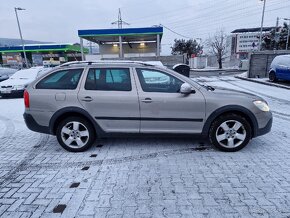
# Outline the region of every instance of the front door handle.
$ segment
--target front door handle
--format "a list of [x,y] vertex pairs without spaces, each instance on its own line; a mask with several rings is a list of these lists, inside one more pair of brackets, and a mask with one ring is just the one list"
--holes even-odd
[[141,100],[142,102],[147,103],[151,103],[152,101],[152,99],[150,98],[146,98],[143,100]]
[[80,100],[87,102],[91,102],[93,100],[92,97],[88,96],[85,97]]

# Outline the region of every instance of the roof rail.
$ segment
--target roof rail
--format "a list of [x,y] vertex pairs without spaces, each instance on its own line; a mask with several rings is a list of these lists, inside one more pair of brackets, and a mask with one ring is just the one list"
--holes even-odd
[[65,63],[61,65],[60,66],[60,67],[64,67],[74,65],[78,65],[85,64],[89,65],[96,64],[109,64],[107,63],[114,64],[120,64],[125,63],[138,64],[146,66],[155,66],[154,64],[150,63],[143,62],[139,61],[121,60],[101,60],[99,61],[74,61]]

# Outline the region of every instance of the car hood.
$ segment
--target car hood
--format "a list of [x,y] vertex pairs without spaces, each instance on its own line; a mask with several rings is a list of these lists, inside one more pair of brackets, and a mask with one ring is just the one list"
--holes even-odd
[[220,95],[223,96],[231,96],[247,98],[255,100],[263,100],[262,98],[252,93],[243,91],[237,90],[221,87],[214,87],[214,91],[208,91],[211,92],[214,94]]
[[4,81],[0,83],[0,86],[13,86],[22,85],[26,85],[32,82],[34,80],[32,79],[20,79],[14,78],[16,79],[9,79]]

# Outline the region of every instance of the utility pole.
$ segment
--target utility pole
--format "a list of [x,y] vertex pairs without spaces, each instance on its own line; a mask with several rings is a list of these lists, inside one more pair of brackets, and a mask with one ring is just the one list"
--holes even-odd
[[[111,23],[111,24],[116,25],[116,24],[118,25],[118,29],[122,29],[124,23],[126,25],[130,25],[130,24],[122,20],[121,10],[119,7],[118,20]],[[119,35],[119,58],[122,58],[120,59],[124,58],[123,49],[123,40],[121,35]]]
[[290,18],[285,18],[283,19],[289,21],[288,26],[288,30],[287,39],[286,46],[286,50],[288,50],[289,44],[290,30]]
[[28,62],[25,50],[24,40],[23,39],[21,30],[19,20],[17,11],[20,10],[26,10],[24,9],[19,7],[17,8],[15,7],[14,9],[15,11],[17,22],[20,36],[22,45],[23,53],[24,53],[24,57],[26,65],[26,68],[28,68]]
[[277,50],[278,50],[278,41],[277,43],[278,39],[277,31],[279,24],[279,19],[281,18],[277,17],[276,23],[275,34],[275,42],[274,49]]
[[119,8],[118,16],[118,20],[111,23],[112,25],[116,25],[117,24],[119,29],[122,29],[124,23],[126,25],[130,25],[130,24],[122,20],[121,9]]
[[263,8],[262,16],[261,25],[260,35],[259,44],[259,51],[261,51],[262,43],[262,38],[263,30],[264,16],[265,12],[266,0],[262,0],[260,1],[264,1]]
[[89,45],[89,49],[90,47],[89,52],[90,50],[89,54],[93,54],[92,47],[92,42],[90,40]]

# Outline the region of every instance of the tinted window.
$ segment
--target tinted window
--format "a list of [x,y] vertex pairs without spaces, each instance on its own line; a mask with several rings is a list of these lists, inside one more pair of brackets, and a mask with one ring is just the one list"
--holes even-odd
[[87,90],[97,90],[116,91],[131,91],[131,84],[130,73],[129,69],[109,68],[103,68],[101,69],[91,69],[89,70],[85,86],[86,91]]
[[166,73],[160,71],[148,69],[137,69],[137,73],[143,90],[145,92],[159,92],[176,93],[180,91],[180,87],[183,83],[182,81]]
[[77,86],[81,76],[83,69],[72,69],[68,70],[58,71],[51,74],[40,81],[36,86],[37,89],[67,89],[71,90],[76,89]]

